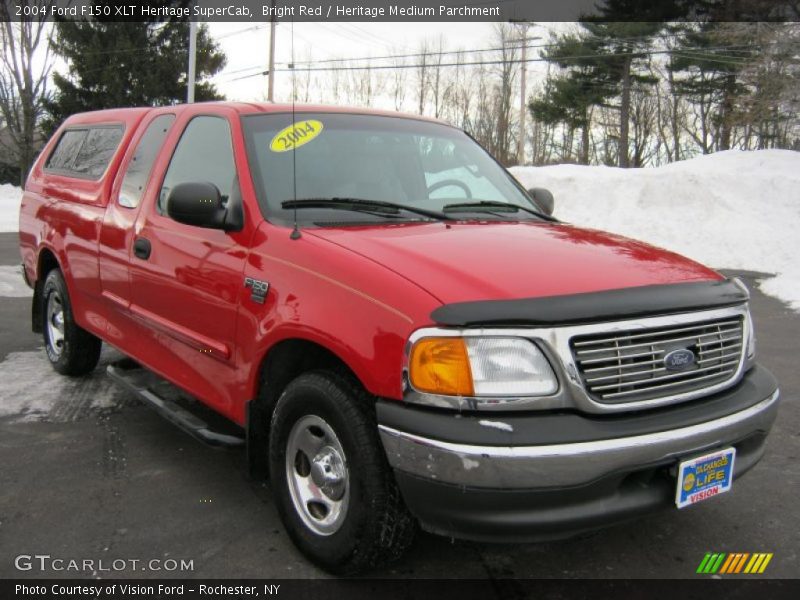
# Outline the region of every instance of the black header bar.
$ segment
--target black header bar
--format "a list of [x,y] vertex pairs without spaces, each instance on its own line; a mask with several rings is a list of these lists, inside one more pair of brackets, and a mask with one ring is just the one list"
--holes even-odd
[[392,22],[463,22],[556,21],[569,22],[584,19],[623,21],[791,21],[800,19],[800,8],[794,0],[236,0],[4,0],[3,20],[37,19],[58,20],[152,21],[179,20],[237,22],[262,22],[272,20],[291,22],[383,21]]
[[573,598],[612,598],[616,600],[640,599],[659,600],[723,598],[734,600],[754,598],[776,600],[795,599],[800,591],[800,580],[777,580],[744,576],[715,581],[707,576],[697,576],[691,579],[677,580],[640,579],[626,580],[568,580],[558,579],[524,580],[502,579],[469,580],[426,579],[384,580],[325,579],[315,580],[242,580],[225,579],[207,580],[169,579],[155,580],[71,579],[0,580],[0,598],[7,600],[125,600],[160,599],[179,600],[306,599],[322,600],[399,599],[475,600]]

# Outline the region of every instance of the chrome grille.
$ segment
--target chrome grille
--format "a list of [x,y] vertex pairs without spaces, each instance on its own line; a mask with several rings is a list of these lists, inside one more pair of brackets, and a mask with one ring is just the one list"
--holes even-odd
[[[574,359],[586,390],[596,401],[612,404],[642,401],[693,391],[720,384],[734,377],[740,364],[744,343],[743,335],[744,325],[742,316],[676,326],[577,336],[572,338],[570,344]],[[685,370],[668,370],[663,360],[667,354],[677,349],[690,349],[697,360]]]

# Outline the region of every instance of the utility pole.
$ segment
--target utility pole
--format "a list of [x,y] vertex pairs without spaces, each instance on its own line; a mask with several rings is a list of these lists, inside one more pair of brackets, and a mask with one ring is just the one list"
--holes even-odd
[[268,64],[268,93],[267,97],[269,102],[274,102],[274,65],[275,43],[276,25],[275,10],[275,0],[271,0],[272,12],[270,27],[270,40]]
[[522,166],[525,161],[525,124],[527,108],[526,105],[526,97],[527,45],[529,41],[536,39],[540,39],[539,37],[527,38],[527,32],[531,23],[524,21],[515,22],[520,28],[521,32],[520,41],[521,45],[520,100],[519,130],[517,154],[517,163]]
[[520,128],[517,153],[517,161],[519,165],[524,165],[525,157],[525,127],[526,105],[526,77],[527,41],[524,29],[523,32],[521,54],[521,76],[520,80],[521,84],[520,105],[520,111],[519,124]]
[[189,38],[189,57],[187,81],[187,103],[194,103],[195,99],[196,60],[197,23],[194,21],[190,21]]

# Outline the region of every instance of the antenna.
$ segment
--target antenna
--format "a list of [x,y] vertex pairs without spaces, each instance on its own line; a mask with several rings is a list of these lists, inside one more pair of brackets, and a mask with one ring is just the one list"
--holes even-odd
[[[295,109],[296,89],[296,74],[294,62],[295,61],[294,46],[294,19],[292,15],[291,26],[291,65],[292,73],[292,131],[294,135],[296,119]],[[293,190],[293,200],[297,200],[296,154],[296,146],[292,151]],[[293,211],[293,229],[290,235],[290,239],[296,240],[302,237],[298,227],[297,216],[297,207],[295,203]]]

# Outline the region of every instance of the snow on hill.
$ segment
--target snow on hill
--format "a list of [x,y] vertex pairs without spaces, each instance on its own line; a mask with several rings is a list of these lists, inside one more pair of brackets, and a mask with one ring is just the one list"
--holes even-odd
[[[713,267],[751,270],[778,274],[762,283],[762,291],[782,299],[800,311],[800,156],[800,152],[766,150],[754,152],[727,151],[655,168],[638,169],[569,165],[542,167],[515,167],[510,170],[527,187],[547,187],[554,193],[556,201],[555,216],[577,225],[611,231],[646,241],[682,254]],[[4,183],[0,188],[0,231],[17,231],[21,190]]]
[[762,290],[791,304],[794,309],[800,309],[800,152],[777,150],[751,152],[727,151],[655,168],[639,169],[570,165],[542,167],[515,167],[510,170],[525,187],[546,187],[555,195],[555,217],[577,225],[610,231],[648,242],[682,254],[712,267],[750,270],[778,274],[762,283]]

